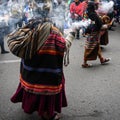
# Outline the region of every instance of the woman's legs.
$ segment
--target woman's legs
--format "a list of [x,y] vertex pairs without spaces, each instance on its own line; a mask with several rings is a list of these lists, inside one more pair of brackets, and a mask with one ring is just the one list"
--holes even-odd
[[85,46],[84,57],[84,58],[82,66],[84,68],[91,67],[92,65],[87,63],[88,60],[86,58],[87,48]]
[[87,68],[92,66],[92,64],[88,64],[87,61],[89,61],[85,59],[85,56],[84,59],[82,66],[83,68]]
[[100,60],[101,61],[104,59],[102,55],[102,53],[100,45],[99,44],[98,56],[98,57]]
[[108,58],[104,58],[102,55],[102,53],[100,45],[99,44],[98,56],[100,60],[101,64],[103,64],[110,61],[112,59]]
[[9,53],[9,52],[5,50],[4,43],[4,42],[1,38],[0,42],[1,50],[1,54]]
[[[99,44],[99,48],[98,48],[98,57],[100,59],[101,64],[103,64],[109,62],[111,59],[110,58],[104,58],[102,54],[101,48]],[[88,60],[87,61],[85,55],[84,55],[84,60],[82,65],[83,68],[91,67],[92,66],[92,64],[89,64],[87,63]],[[84,54],[85,54],[85,53]]]

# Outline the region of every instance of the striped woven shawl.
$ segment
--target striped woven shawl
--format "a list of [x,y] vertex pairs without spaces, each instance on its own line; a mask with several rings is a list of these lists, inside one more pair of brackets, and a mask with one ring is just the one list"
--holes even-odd
[[32,59],[28,60],[22,60],[21,64],[20,77],[20,81],[24,89],[32,93],[39,94],[43,94],[48,95],[55,94],[59,93],[62,89],[62,85],[63,69],[63,59],[65,48],[65,39],[61,36],[57,30],[58,29],[53,29],[55,30],[52,30],[46,41],[43,44],[36,54]]
[[24,27],[19,29],[14,32],[10,34],[9,33],[8,40],[8,46],[11,52],[15,55],[21,58],[26,59],[31,59],[34,55],[40,48],[44,43],[48,37],[50,33],[52,25],[50,22],[46,22],[42,24],[40,23],[35,26],[35,27],[33,26],[33,28],[29,28],[34,24],[32,23],[27,26]]

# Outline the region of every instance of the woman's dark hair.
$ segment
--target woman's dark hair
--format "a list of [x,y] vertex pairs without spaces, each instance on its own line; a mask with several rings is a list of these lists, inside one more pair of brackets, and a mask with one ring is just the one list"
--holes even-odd
[[88,13],[96,11],[95,10],[95,3],[91,1],[91,2],[88,3],[87,11]]
[[95,22],[93,23],[88,26],[86,31],[88,31],[85,33],[95,32],[99,31],[101,29],[102,23],[101,19],[100,18],[97,14],[95,10],[96,10],[96,4],[93,2],[89,2],[88,5],[87,12],[88,18],[89,18],[93,21]]

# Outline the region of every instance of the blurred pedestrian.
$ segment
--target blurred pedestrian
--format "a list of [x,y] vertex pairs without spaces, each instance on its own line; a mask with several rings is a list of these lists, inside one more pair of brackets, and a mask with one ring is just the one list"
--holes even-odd
[[[70,5],[70,12],[72,21],[74,22],[82,20],[83,16],[83,5],[82,5],[80,0],[74,0]],[[77,30],[76,39],[79,39],[80,37],[79,30]]]
[[86,32],[88,35],[85,45],[84,60],[82,66],[84,68],[91,67],[91,64],[86,63],[91,60],[96,60],[98,55],[99,58],[101,63],[102,64],[106,63],[110,61],[110,58],[104,58],[101,51],[100,44],[100,36],[101,30],[107,29],[108,27],[107,25],[103,25],[102,22],[101,18],[98,15],[95,10],[95,3],[93,2],[89,2],[88,4],[87,13],[89,20],[90,18],[92,22],[91,23],[91,27],[88,27],[86,30]]
[[0,44],[1,50],[1,54],[5,54],[10,52],[5,50],[4,41],[4,32],[5,34],[4,28],[0,28]]
[[23,16],[23,20],[25,23],[26,25],[31,18],[32,20],[33,14],[33,9],[32,4],[33,3],[29,2],[25,4],[25,7],[23,11],[24,15]]

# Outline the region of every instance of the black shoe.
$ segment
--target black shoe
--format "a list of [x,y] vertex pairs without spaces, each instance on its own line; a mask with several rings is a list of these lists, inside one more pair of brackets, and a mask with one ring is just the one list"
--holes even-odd
[[81,38],[78,36],[76,36],[75,39],[79,40]]
[[5,54],[10,52],[9,51],[2,51],[1,54]]
[[110,30],[113,31],[116,31],[112,28],[108,29]]
[[76,38],[76,40],[79,40],[81,38]]
[[100,47],[102,51],[103,49],[105,48],[101,46],[102,47]]
[[112,27],[116,27],[117,26],[113,24]]
[[41,116],[41,119],[44,120],[49,120],[43,116]]

